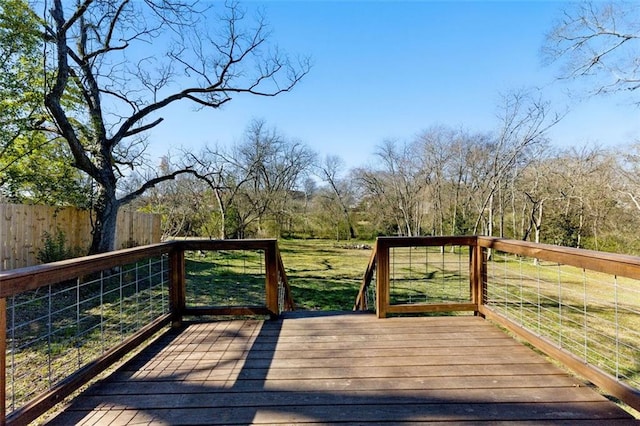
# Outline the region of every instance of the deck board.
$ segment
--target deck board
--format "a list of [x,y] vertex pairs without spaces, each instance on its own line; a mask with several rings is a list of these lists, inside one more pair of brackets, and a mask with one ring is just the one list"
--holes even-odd
[[68,406],[65,411],[50,421],[50,425],[89,424],[294,424],[439,423],[476,424],[482,420],[495,423],[515,421],[524,423],[637,424],[630,415],[576,378],[567,374],[530,349],[520,344],[487,321],[477,317],[437,317],[376,319],[373,315],[344,313],[331,315],[296,315],[275,321],[240,320],[190,324],[183,329],[171,331],[105,379],[88,389]]

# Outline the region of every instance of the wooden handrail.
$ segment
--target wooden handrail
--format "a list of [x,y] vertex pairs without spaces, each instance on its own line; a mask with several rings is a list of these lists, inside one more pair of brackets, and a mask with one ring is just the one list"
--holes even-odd
[[279,277],[282,282],[284,289],[284,310],[289,311],[295,310],[295,304],[293,299],[291,290],[286,272],[279,248],[276,244],[276,254]]
[[368,310],[368,302],[367,298],[366,293],[373,277],[375,269],[377,257],[377,240],[374,244],[369,260],[367,267],[365,271],[359,291],[356,297],[355,303],[353,309],[354,311],[361,310]]
[[28,291],[88,274],[98,271],[118,267],[127,263],[133,263],[139,260],[170,253],[176,243],[167,242],[95,255],[77,258],[0,272],[0,298],[10,297]]
[[522,256],[530,257],[608,274],[635,279],[640,279],[640,257],[559,246],[498,238],[494,237],[478,236],[477,243],[480,247],[497,250]]

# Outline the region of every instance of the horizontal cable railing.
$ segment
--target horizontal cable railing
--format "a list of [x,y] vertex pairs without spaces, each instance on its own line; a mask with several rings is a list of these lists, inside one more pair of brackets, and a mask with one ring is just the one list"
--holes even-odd
[[109,363],[137,344],[139,337],[150,335],[170,323],[170,287],[169,245],[159,244],[140,249],[132,249],[113,254],[101,255],[4,272],[0,274],[0,295],[3,299],[1,315],[7,320],[0,340],[2,363],[4,369],[2,422],[8,412],[9,421],[20,419],[19,423],[29,422],[104,368]]
[[376,269],[376,312],[379,317],[395,314],[434,312],[472,311],[500,324],[614,396],[640,410],[640,258],[636,257],[487,237],[385,237],[377,239],[375,259],[371,259],[354,309],[367,309],[365,296],[372,280],[372,268]]
[[177,326],[184,315],[262,315],[277,316],[282,310],[294,308],[284,269],[275,240],[187,240],[160,244],[9,271],[0,272],[0,424],[26,424],[33,420],[144,341],[173,322]]
[[640,405],[640,314],[640,258],[583,250],[479,237],[477,242],[488,250],[489,259],[486,263],[486,283],[483,289],[483,303],[479,309],[482,314],[500,323],[608,391],[638,409]]
[[375,290],[376,310],[378,317],[384,317],[388,314],[399,314],[437,312],[473,311],[477,310],[476,298],[479,291],[473,287],[475,270],[475,237],[379,237],[376,242],[375,248],[355,304],[354,309],[368,309],[367,296],[371,287],[375,268]]

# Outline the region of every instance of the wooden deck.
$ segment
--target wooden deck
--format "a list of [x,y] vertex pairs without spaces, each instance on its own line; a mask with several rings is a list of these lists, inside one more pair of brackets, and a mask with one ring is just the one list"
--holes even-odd
[[86,391],[50,423],[54,425],[143,424],[350,424],[377,423],[400,424],[429,422],[434,423],[477,424],[482,421],[497,423],[515,421],[522,423],[638,424],[631,416],[574,377],[568,375],[488,322],[478,317],[435,317],[376,319],[373,315],[348,313],[320,314],[298,313],[277,321],[240,320],[192,324],[164,336],[106,379]]

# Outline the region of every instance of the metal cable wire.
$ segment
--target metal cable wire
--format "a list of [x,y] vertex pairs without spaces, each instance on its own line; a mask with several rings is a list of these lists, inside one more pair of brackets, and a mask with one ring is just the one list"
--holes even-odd
[[392,247],[389,252],[390,258],[390,300],[392,304],[428,303],[432,304],[443,303],[470,302],[471,298],[469,267],[468,260],[469,248],[465,246],[422,246],[420,247]]
[[133,334],[152,320],[168,312],[169,269],[167,256],[163,255],[132,264],[124,265],[63,282],[53,284],[8,298],[7,350],[7,411],[13,411],[35,396],[49,389]]
[[266,304],[265,282],[266,276],[264,264],[264,250],[220,250],[216,251],[189,251],[185,252],[186,288],[186,298],[188,307],[219,307],[242,306],[261,306]]
[[640,388],[640,281],[556,263],[546,262],[536,259],[496,252],[487,265],[487,285],[484,294],[487,306],[521,326],[550,341],[587,363],[597,367],[635,388]]

